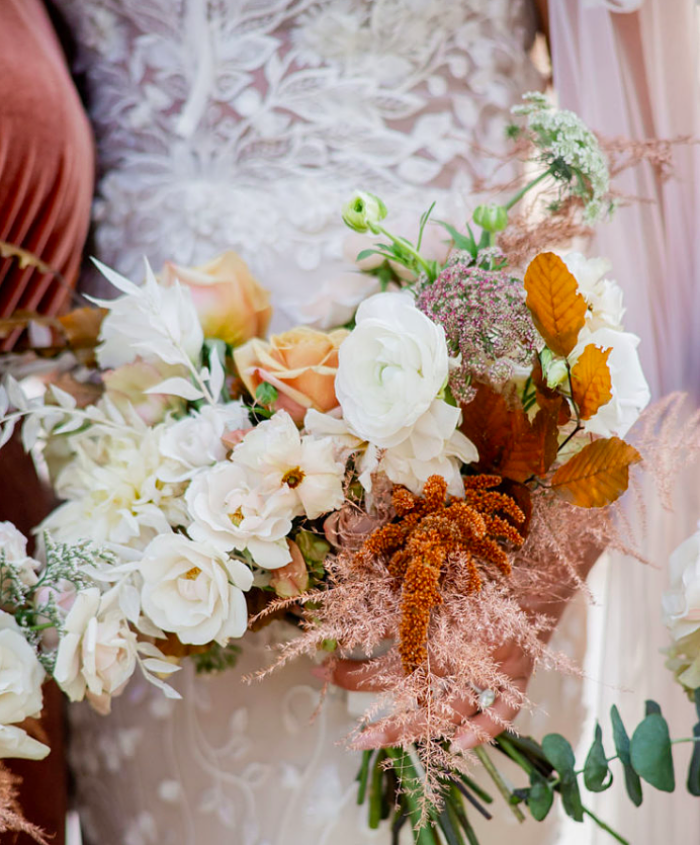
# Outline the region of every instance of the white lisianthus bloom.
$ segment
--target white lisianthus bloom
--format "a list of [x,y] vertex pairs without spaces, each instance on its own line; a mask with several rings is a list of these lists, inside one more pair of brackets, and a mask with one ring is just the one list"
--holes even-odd
[[141,598],[143,610],[156,625],[166,631],[175,633],[183,644],[205,645],[213,640],[224,646],[229,639],[243,636],[247,628],[247,607],[244,594],[252,586],[253,575],[250,569],[240,561],[230,559],[211,545],[194,542],[179,534],[173,533],[156,537],[145,551],[139,567],[143,580]]
[[297,499],[291,489],[285,486],[272,493],[263,489],[260,476],[241,464],[225,461],[210,469],[202,470],[191,482],[185,497],[192,523],[188,528],[189,535],[198,542],[211,544],[223,552],[248,550],[259,567],[275,569],[290,563],[291,557],[286,539],[292,527],[292,520],[297,510]]
[[586,327],[591,333],[603,327],[622,331],[624,312],[622,290],[616,281],[605,277],[611,268],[610,262],[604,258],[586,258],[582,253],[574,252],[561,257],[578,283],[580,291],[586,301],[588,308],[586,319]]
[[231,402],[226,404],[213,406],[208,405],[180,420],[166,424],[160,442],[161,455],[173,463],[162,467],[160,477],[170,481],[181,481],[189,478],[202,468],[225,460],[228,450],[221,438],[227,433],[251,427],[247,410],[241,402]]
[[407,438],[416,422],[429,408],[444,386],[448,376],[448,354],[444,330],[416,308],[412,296],[407,293],[380,293],[364,301],[357,310],[355,328],[339,348],[339,363],[336,381],[336,392],[345,418],[354,431],[363,439],[381,448],[396,446]]
[[168,364],[186,364],[199,358],[204,339],[203,331],[189,290],[177,284],[168,287],[159,285],[150,267],[146,263],[146,278],[143,286],[138,286],[96,261],[101,273],[125,295],[109,300],[93,300],[99,305],[109,311],[102,323],[96,355],[101,369],[112,369],[132,362],[138,357],[150,363],[162,361]]
[[119,431],[94,426],[70,438],[74,458],[59,472],[55,487],[58,496],[66,501],[44,520],[40,530],[48,530],[57,541],[73,542],[85,537],[88,525],[90,538],[98,544],[112,544],[141,549],[156,535],[170,530],[170,526],[180,524],[184,513],[184,504],[181,497],[185,485],[162,482],[166,460],[160,453],[160,439],[165,426],[139,431]]
[[27,586],[34,586],[37,582],[37,571],[40,566],[39,562],[27,555],[27,539],[10,521],[0,522],[0,554],[4,554],[4,563],[15,570],[21,581]]
[[33,649],[22,634],[13,616],[0,610],[0,757],[19,757],[31,759],[42,759],[50,752],[47,746],[28,736],[22,728],[12,726],[30,717],[39,717],[43,706],[42,689],[45,673]]
[[269,420],[263,422],[249,432],[234,449],[232,461],[260,474],[263,487],[270,492],[289,490],[295,500],[294,517],[305,513],[311,520],[340,507],[344,503],[343,481],[345,473],[345,465],[335,458],[333,442],[328,438],[318,438],[308,435],[302,436],[288,413],[280,410]]
[[600,408],[592,418],[584,422],[584,431],[606,437],[615,435],[623,439],[651,399],[651,394],[641,366],[637,351],[640,340],[636,335],[607,328],[601,328],[590,334],[580,341],[569,356],[569,362],[573,367],[587,345],[593,344],[603,350],[612,349],[607,362],[611,374],[612,386],[612,399]]
[[700,523],[697,532],[681,544],[671,555],[669,561],[669,588],[662,597],[664,621],[676,641],[700,630]]
[[87,698],[95,710],[103,714],[110,713],[111,699],[121,693],[132,676],[136,666],[137,640],[136,634],[130,629],[128,622],[117,606],[106,606],[97,587],[80,591],[65,619],[64,630],[58,646],[54,676],[58,684],[71,701],[80,701]]

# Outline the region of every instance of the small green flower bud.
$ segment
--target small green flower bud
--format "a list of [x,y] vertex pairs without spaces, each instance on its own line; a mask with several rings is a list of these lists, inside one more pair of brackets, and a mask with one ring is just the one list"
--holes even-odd
[[547,385],[550,389],[555,389],[566,380],[568,374],[567,363],[565,359],[561,358],[554,358],[544,371],[544,374]]
[[508,222],[508,214],[506,208],[503,206],[492,204],[478,205],[474,212],[473,217],[474,222],[488,232],[496,232],[504,230],[507,226]]
[[387,216],[387,208],[381,199],[373,194],[357,190],[343,207],[342,215],[344,223],[356,232],[363,233],[369,230],[376,234],[379,222]]

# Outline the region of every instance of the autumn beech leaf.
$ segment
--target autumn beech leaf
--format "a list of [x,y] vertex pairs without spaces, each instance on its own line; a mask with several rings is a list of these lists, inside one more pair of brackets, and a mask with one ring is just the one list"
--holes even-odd
[[[559,406],[555,403],[539,411],[532,422],[521,407],[510,408],[504,397],[483,384],[478,384],[475,398],[469,403],[462,406],[463,418],[461,429],[474,444],[479,452],[479,462],[477,466],[482,472],[496,472],[503,477],[522,483],[534,476],[544,476],[556,457],[558,444],[558,424]],[[563,397],[556,397],[561,402]]]
[[617,499],[628,487],[630,466],[642,460],[635,448],[616,437],[594,441],[586,446],[555,473],[551,480],[551,486],[561,497],[570,503],[579,507],[590,508],[604,507]]
[[596,414],[598,410],[612,399],[612,384],[611,375],[607,361],[612,349],[603,350],[591,343],[585,347],[581,355],[571,371],[572,397],[578,408],[581,419],[587,420]]
[[83,307],[74,310],[58,318],[70,346],[74,348],[91,348],[97,345],[102,322],[108,311],[102,308]]
[[535,325],[549,348],[556,354],[565,357],[572,351],[576,344],[580,330],[584,327],[587,308],[585,300],[579,291],[577,282],[562,259],[550,251],[537,255],[529,265],[525,274],[524,284],[527,295],[526,304],[532,315]]

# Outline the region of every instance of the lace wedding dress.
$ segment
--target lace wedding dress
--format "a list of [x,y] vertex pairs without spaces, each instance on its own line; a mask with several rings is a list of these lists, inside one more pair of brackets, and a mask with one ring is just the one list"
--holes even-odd
[[[464,222],[476,181],[500,166],[499,181],[508,177],[498,158],[474,157],[475,147],[500,152],[509,108],[540,81],[526,54],[532,38],[532,10],[524,0],[149,0],[58,0],[80,47],[81,70],[86,73],[99,153],[100,181],[95,211],[97,257],[135,279],[141,277],[143,255],[158,269],[166,258],[181,264],[200,263],[229,247],[239,252],[276,299],[279,327],[302,318],[315,298],[348,271],[339,207],[355,187],[380,194],[392,211],[413,220],[435,199],[440,216]],[[349,702],[343,692],[332,691],[314,722],[310,722],[320,697],[308,663],[290,667],[260,685],[245,686],[239,677],[269,662],[268,642],[289,634],[275,626],[245,638],[238,668],[216,677],[196,677],[188,666],[174,680],[184,699],[174,703],[136,679],[104,719],[81,707],[73,708],[72,757],[84,830],[94,845],[250,845],[388,842],[388,831],[368,831],[365,810],[354,805],[358,759],[339,745],[350,726]],[[543,841],[540,826],[528,831],[533,842]]]

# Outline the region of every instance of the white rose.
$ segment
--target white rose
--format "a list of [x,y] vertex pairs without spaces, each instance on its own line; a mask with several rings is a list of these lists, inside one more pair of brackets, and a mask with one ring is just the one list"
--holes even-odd
[[292,527],[292,519],[297,511],[297,498],[287,486],[271,493],[262,489],[260,477],[246,469],[243,465],[226,461],[210,469],[203,470],[191,482],[185,497],[189,513],[193,521],[187,530],[194,540],[211,544],[223,552],[248,550],[258,565],[271,570],[290,563],[291,556],[285,539]]
[[31,738],[20,728],[7,727],[30,717],[39,717],[44,702],[41,689],[45,673],[34,651],[22,634],[13,616],[0,610],[0,727],[0,757],[23,757],[31,759],[41,759],[49,753],[48,747]]
[[674,639],[679,640],[695,632],[700,629],[700,523],[699,530],[691,537],[683,542],[671,555],[669,561],[669,588],[662,597],[664,620]]
[[340,507],[345,500],[343,485],[345,466],[335,458],[333,441],[329,438],[318,438],[308,435],[302,436],[288,413],[280,410],[269,420],[263,422],[249,432],[234,449],[232,461],[245,466],[262,477],[262,484],[266,491],[273,492],[281,490],[290,493],[290,501],[294,501],[294,516],[306,514],[311,520]]
[[210,545],[196,543],[181,535],[172,533],[155,538],[146,550],[139,566],[143,581],[141,598],[143,611],[159,627],[166,631],[175,633],[182,643],[203,645],[215,640],[223,646],[229,639],[243,636],[247,627],[247,608],[244,592],[250,589],[253,579],[252,571],[240,561],[230,559]]
[[649,388],[640,364],[637,349],[640,340],[636,335],[607,328],[601,328],[590,334],[580,341],[569,356],[569,362],[574,365],[587,345],[592,344],[604,350],[611,349],[607,364],[610,370],[612,383],[612,399],[606,404],[589,420],[584,423],[585,431],[607,437],[615,435],[623,439],[649,402],[651,397]]
[[380,293],[364,301],[357,310],[356,327],[340,346],[336,391],[345,419],[360,437],[379,447],[396,446],[409,436],[415,423],[428,409],[445,384],[448,374],[448,355],[444,331],[416,308],[412,296],[406,293]]
[[72,701],[80,701],[87,697],[94,708],[104,715],[110,711],[111,698],[120,694],[133,674],[136,664],[137,639],[124,616],[116,606],[105,607],[98,588],[90,588],[78,593],[64,623],[65,630],[58,646],[54,677],[60,687]]
[[621,330],[625,310],[623,306],[623,291],[615,280],[604,278],[612,266],[606,258],[586,258],[582,253],[574,252],[562,257],[568,269],[574,275],[588,306],[586,327],[592,332],[602,328]]
[[206,406],[182,419],[166,425],[165,429],[160,441],[160,451],[163,457],[175,463],[176,467],[163,466],[159,475],[166,480],[177,481],[190,478],[197,470],[225,460],[228,450],[221,439],[225,434],[251,426],[247,411],[241,402],[232,402],[224,405]]
[[4,562],[18,572],[20,580],[27,586],[34,586],[37,582],[37,576],[36,572],[40,564],[28,555],[26,550],[27,540],[21,532],[9,521],[0,522],[0,552],[4,553]]

